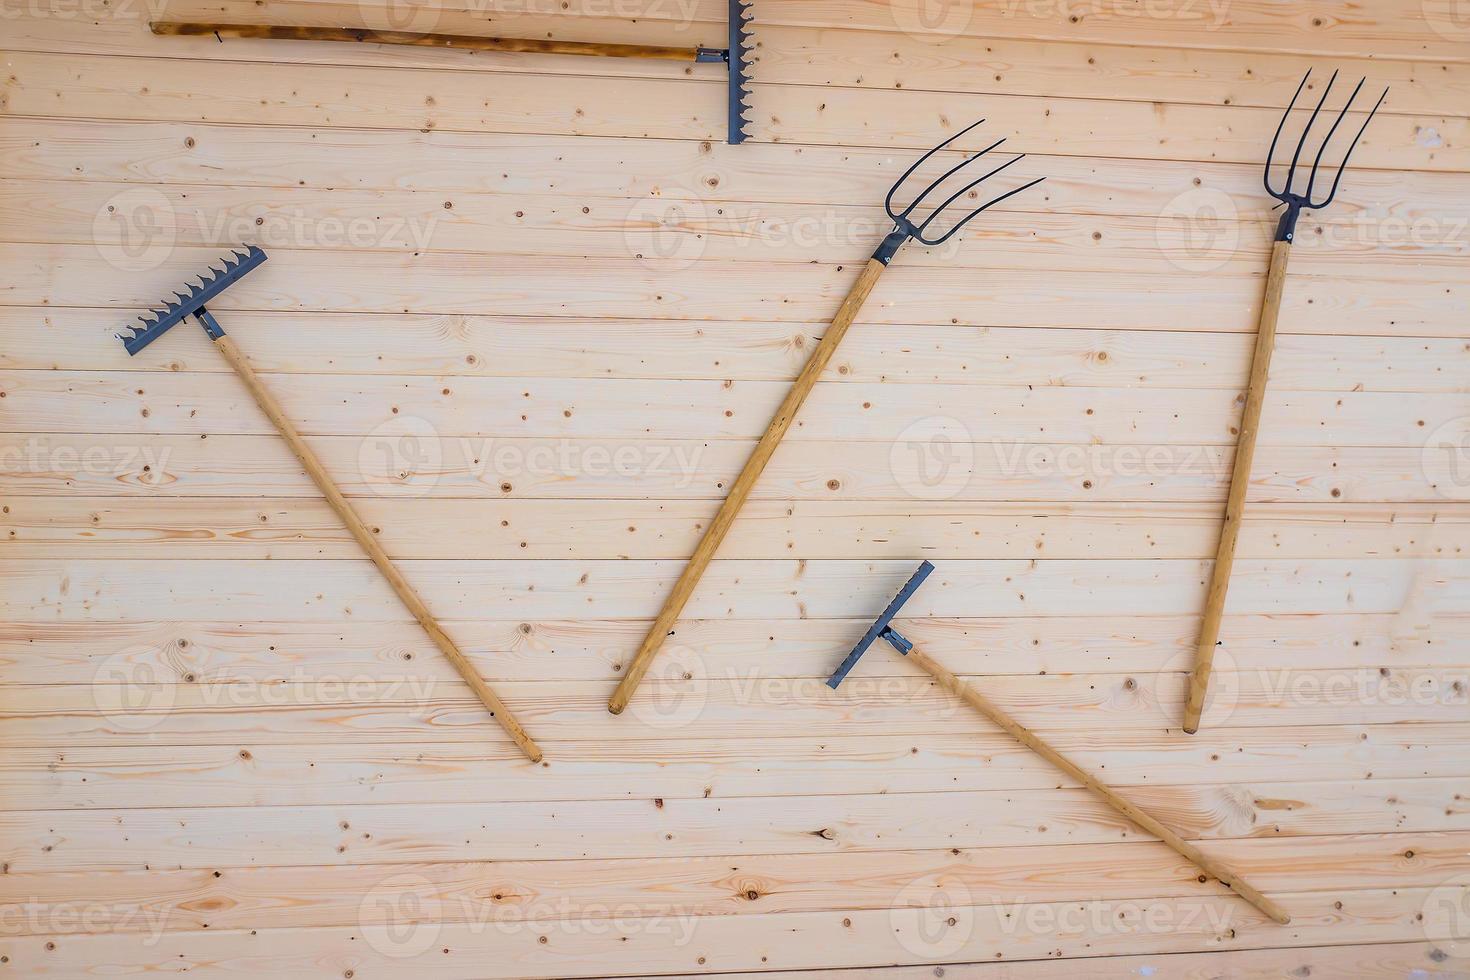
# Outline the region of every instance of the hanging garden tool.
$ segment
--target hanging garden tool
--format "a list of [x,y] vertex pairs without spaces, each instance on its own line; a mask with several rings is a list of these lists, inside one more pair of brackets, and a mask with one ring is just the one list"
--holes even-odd
[[175,293],[176,302],[167,303],[116,335],[130,355],[135,355],[173,326],[192,316],[197,320],[247,388],[344,524],[414,617],[529,760],[539,762],[543,756],[540,749],[439,624],[382,549],[371,530],[362,521],[241,352],[205,305],[266,260],[266,254],[257,246],[248,246],[245,253],[234,252],[219,271],[211,267],[209,274],[199,277],[199,285],[186,284],[186,292]]
[[1389,91],[1386,87],[1346,150],[1325,198],[1312,199],[1319,170],[1326,148],[1367,80],[1361,78],[1326,134],[1313,159],[1304,192],[1293,192],[1294,176],[1310,132],[1324,106],[1338,73],[1334,72],[1307,121],[1292,157],[1282,190],[1271,187],[1271,165],[1284,126],[1312,72],[1308,71],[1294,94],[1273,137],[1264,171],[1265,190],[1285,207],[1278,224],[1273,245],[1243,410],[1222,528],[1207,594],[1193,670],[1189,679],[1183,725],[1185,733],[1196,734],[1203,713],[1251,473],[1287,267],[1298,218],[1303,210],[1325,208],[1334,198],[1350,156]]
[[826,682],[834,691],[876,639],[884,639],[910,661],[933,677],[943,691],[964,701],[1013,737],[1099,797],[1125,817],[1162,841],[1206,874],[1218,880],[1278,924],[1288,924],[1291,918],[1286,911],[1228,868],[1202,852],[1159,821],[1080,767],[994,704],[976,688],[933,660],[892,626],[893,619],[934,568],[930,562],[925,560]]
[[401,31],[380,31],[365,28],[227,24],[188,22],[151,22],[153,34],[169,36],[205,36],[281,40],[332,41],[451,48],[474,51],[571,55],[664,60],[701,63],[723,63],[727,69],[727,143],[738,144],[747,139],[748,79],[751,53],[749,0],[728,0],[728,48],[662,46],[540,39],[525,39]]
[[997,196],[967,213],[936,239],[925,236],[928,229],[945,210],[988,179],[1025,157],[1022,153],[956,190],[917,224],[910,217],[927,196],[982,156],[1002,145],[1004,138],[965,158],[925,187],[904,210],[895,212],[893,200],[902,185],[925,161],[984,122],[983,118],[924,153],[896,181],[885,196],[884,207],[895,226],[873,253],[730,489],[729,494],[710,523],[608,703],[611,713],[621,714],[657,654],[753,488],[836,349],[899,248],[910,239],[935,247],[949,240],[980,213],[1044,180],[1038,178]]

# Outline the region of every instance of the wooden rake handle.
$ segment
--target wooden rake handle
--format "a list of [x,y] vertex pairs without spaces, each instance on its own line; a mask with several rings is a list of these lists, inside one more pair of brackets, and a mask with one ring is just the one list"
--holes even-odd
[[418,622],[525,755],[533,762],[541,761],[543,753],[471,663],[439,625],[423,602],[385,553],[370,530],[357,515],[316,456],[299,434],[281,407],[228,335],[220,335],[214,342],[293,452],[330,505]]
[[1272,355],[1291,244],[1285,241],[1277,241],[1273,245],[1245,402],[1242,414],[1224,518],[1206,599],[1193,670],[1190,676],[1182,729],[1191,735],[1197,732],[1204,708],[1248,490]]
[[149,25],[154,34],[164,36],[204,36],[280,40],[331,41],[450,48],[473,51],[575,55],[683,61],[695,61],[699,52],[697,48],[538,39],[522,39],[358,28],[170,22],[154,22]]
[[1214,860],[1140,808],[1078,766],[986,698],[978,690],[914,647],[906,658],[931,675],[944,691],[963,700],[1020,742],[1090,790],[1127,818],[1158,838],[1205,873],[1219,880],[1272,920],[1284,925],[1291,921],[1287,912],[1225,866]]
[[609,711],[619,715],[625,708],[691,596],[699,581],[804,402],[887,267],[882,261],[872,257],[867,263],[757,444],[683,570],[609,701]]

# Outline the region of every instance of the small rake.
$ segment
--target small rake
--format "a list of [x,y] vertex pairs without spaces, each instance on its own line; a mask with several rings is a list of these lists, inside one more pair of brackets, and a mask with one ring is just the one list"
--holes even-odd
[[255,246],[247,246],[245,253],[233,252],[220,269],[209,268],[210,275],[200,276],[198,285],[189,284],[186,292],[174,294],[177,300],[138,318],[139,322],[116,335],[130,355],[136,355],[177,323],[194,316],[229,363],[344,524],[410,612],[515,743],[532,762],[542,761],[541,750],[444,630],[379,545],[372,531],[364,524],[244,356],[205,305],[266,260],[266,252]]
[[727,144],[739,144],[747,138],[745,113],[749,111],[748,75],[753,51],[749,28],[753,16],[746,0],[728,0],[728,48],[662,46],[540,39],[527,39],[403,31],[383,31],[364,28],[173,22],[154,22],[149,25],[154,34],[165,36],[212,36],[222,42],[224,37],[278,40],[328,41],[450,48],[473,51],[591,56],[724,64],[728,70],[727,101]]
[[1204,709],[1251,473],[1289,257],[1301,211],[1326,208],[1335,197],[1349,158],[1389,91],[1386,87],[1349,144],[1325,197],[1313,199],[1324,152],[1367,80],[1360,79],[1335,119],[1314,156],[1303,193],[1293,191],[1296,171],[1314,123],[1325,105],[1338,74],[1335,70],[1307,121],[1293,153],[1283,187],[1278,190],[1271,184],[1271,166],[1283,129],[1312,72],[1308,71],[1297,88],[1274,134],[1263,175],[1265,190],[1285,208],[1278,222],[1268,272],[1223,523],[1207,594],[1193,671],[1189,681],[1183,725],[1185,733],[1196,734]]
[[903,211],[894,211],[894,199],[902,185],[931,157],[983,123],[983,118],[922,154],[896,181],[885,196],[884,209],[895,226],[875,250],[763,434],[697,546],[610,699],[609,710],[616,715],[623,711],[649,668],[701,578],[808,395],[898,250],[910,239],[932,247],[942,245],[982,212],[1046,179],[1037,178],[993,198],[970,211],[935,238],[926,233],[936,220],[963,196],[1025,157],[1018,154],[952,193],[919,222],[911,217],[931,193],[983,156],[1000,147],[1004,138],[964,158],[926,186]]
[[1264,895],[1229,868],[1207,855],[1148,813],[1079,766],[993,703],[974,686],[968,683],[931,658],[891,625],[902,606],[935,568],[930,562],[924,560],[905,585],[829,678],[827,685],[835,690],[873,643],[880,639],[885,640],[912,663],[929,674],[943,691],[964,701],[993,723],[1106,802],[1123,816],[1159,839],[1207,875],[1215,878],[1276,923],[1284,925],[1290,923],[1290,916],[1282,907]]

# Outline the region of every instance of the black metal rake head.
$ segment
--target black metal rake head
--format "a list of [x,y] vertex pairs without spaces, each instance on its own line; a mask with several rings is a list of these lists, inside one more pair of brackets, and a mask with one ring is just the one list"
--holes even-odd
[[747,85],[750,66],[750,55],[754,52],[749,27],[754,15],[747,0],[728,0],[728,45],[727,49],[699,48],[695,59],[700,62],[725,62],[729,72],[727,91],[727,143],[738,144],[744,141],[748,135],[743,128],[751,122],[745,115],[752,108],[746,100],[749,96]]
[[946,231],[937,237],[928,237],[927,230],[950,206],[984,182],[1024,158],[1025,154],[1014,156],[977,178],[966,183],[929,211],[922,221],[914,222],[911,217],[929,195],[950,179],[981,157],[996,149],[1005,142],[1003,138],[966,157],[931,182],[901,210],[895,211],[894,199],[903,184],[931,157],[985,122],[982,118],[924,153],[896,181],[885,196],[884,207],[895,227],[873,256],[886,265],[901,244],[911,238],[929,246],[938,246],[949,240],[978,215],[993,206],[1043,181],[1046,177],[1040,177],[992,198],[952,223]]
[[1284,113],[1273,138],[1264,171],[1263,181],[1266,191],[1287,208],[1278,225],[1276,240],[1290,242],[1294,239],[1295,227],[1301,210],[1325,208],[1334,199],[1349,158],[1389,91],[1386,87],[1354,136],[1343,155],[1325,197],[1314,201],[1313,196],[1325,151],[1366,82],[1366,77],[1360,79],[1328,130],[1313,158],[1304,192],[1294,192],[1295,176],[1313,126],[1325,105],[1339,72],[1334,71],[1304,127],[1291,158],[1284,185],[1281,189],[1272,188],[1271,167],[1282,132],[1299,96],[1306,86],[1311,74],[1310,68],[1303,78]]
[[209,268],[209,275],[198,276],[199,284],[186,283],[187,293],[175,293],[176,300],[137,318],[138,324],[128,324],[116,335],[130,355],[135,355],[173,326],[192,315],[198,315],[212,337],[217,327],[205,309],[205,304],[267,259],[266,253],[257,246],[248,245],[245,252],[231,251],[233,259],[224,259],[221,269]]

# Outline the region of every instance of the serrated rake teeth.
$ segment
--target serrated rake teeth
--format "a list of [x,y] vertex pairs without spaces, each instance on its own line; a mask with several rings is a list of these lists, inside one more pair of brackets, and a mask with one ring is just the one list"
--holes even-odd
[[161,308],[151,310],[137,318],[137,323],[125,325],[116,335],[130,355],[135,355],[173,326],[190,316],[202,311],[206,304],[267,259],[266,253],[257,246],[247,245],[244,252],[232,250],[229,257],[222,260],[223,269],[208,268],[208,274],[197,276],[198,285],[186,281],[187,292],[174,292],[175,302],[165,301]]
[[749,136],[744,128],[752,122],[747,114],[751,111],[747,86],[754,45],[751,41],[749,26],[755,16],[746,0],[729,0],[728,100],[727,143],[739,144]]

